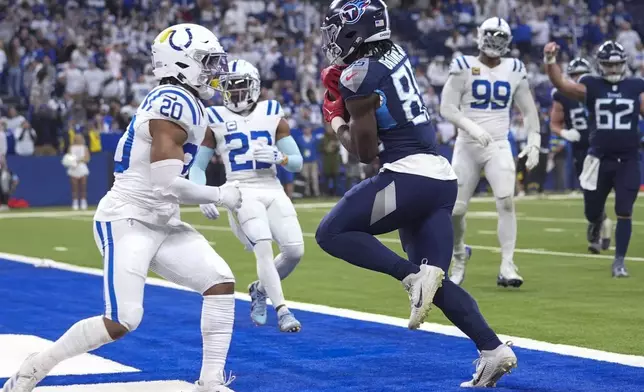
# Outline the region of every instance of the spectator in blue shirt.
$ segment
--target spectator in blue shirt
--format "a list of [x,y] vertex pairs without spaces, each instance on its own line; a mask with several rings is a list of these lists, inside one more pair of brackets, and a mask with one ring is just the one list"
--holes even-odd
[[305,179],[306,183],[304,192],[305,196],[320,197],[319,182],[318,149],[319,139],[312,134],[312,130],[310,126],[304,126],[302,134],[298,141],[298,145],[303,158],[303,168],[301,172],[302,175]]

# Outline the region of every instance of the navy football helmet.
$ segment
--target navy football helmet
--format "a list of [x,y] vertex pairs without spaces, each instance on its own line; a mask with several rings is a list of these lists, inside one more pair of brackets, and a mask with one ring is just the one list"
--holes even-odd
[[590,62],[583,58],[577,57],[568,63],[567,70],[566,70],[568,75],[573,76],[578,75],[587,74],[592,72],[592,67]]
[[359,46],[365,43],[387,40],[391,37],[387,7],[383,0],[334,0],[331,4],[322,25],[323,50],[330,64],[345,65],[344,60],[356,51]]
[[596,57],[600,73],[603,78],[612,83],[616,83],[624,79],[626,72],[626,65],[627,55],[622,45],[614,41],[607,41],[599,47]]

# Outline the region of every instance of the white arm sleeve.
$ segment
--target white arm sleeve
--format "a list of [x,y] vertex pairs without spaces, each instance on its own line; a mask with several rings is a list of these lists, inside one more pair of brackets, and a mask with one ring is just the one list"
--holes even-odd
[[218,187],[209,186],[196,184],[182,177],[181,174],[184,164],[181,160],[175,159],[168,159],[151,163],[151,179],[153,191],[160,197],[169,202],[181,204],[199,204],[218,203],[220,200],[220,191]]
[[460,102],[467,78],[467,73],[452,73],[449,77],[443,88],[441,98],[440,115],[459,128],[473,136],[485,131],[483,128],[470,119],[466,117],[459,107]]
[[517,106],[523,115],[525,128],[530,133],[540,133],[540,124],[538,111],[527,80],[525,78],[520,81],[514,96],[514,101]]

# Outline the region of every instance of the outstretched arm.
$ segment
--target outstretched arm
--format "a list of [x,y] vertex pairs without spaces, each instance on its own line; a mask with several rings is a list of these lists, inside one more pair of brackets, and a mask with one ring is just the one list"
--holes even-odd
[[551,82],[555,88],[565,95],[573,99],[580,101],[585,101],[586,93],[586,87],[584,84],[578,83],[564,77],[561,69],[557,63],[557,54],[559,50],[559,46],[553,42],[549,42],[544,48],[544,60],[546,71]]
[[238,190],[231,192],[222,188],[200,185],[187,180],[181,176],[184,165],[184,156],[183,145],[187,139],[186,131],[175,123],[168,120],[150,120],[149,126],[152,142],[150,156],[150,171],[152,187],[157,196],[169,202],[183,204],[204,204],[208,203],[223,204],[230,208],[237,208],[241,203],[241,198]]

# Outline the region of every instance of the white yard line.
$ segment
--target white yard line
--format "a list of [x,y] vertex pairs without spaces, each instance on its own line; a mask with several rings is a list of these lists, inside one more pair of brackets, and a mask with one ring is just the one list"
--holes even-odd
[[[0,212],[0,219],[26,218],[55,217],[78,216],[94,216],[94,210],[88,210],[86,211],[35,211],[13,212]],[[567,195],[548,195],[543,197],[533,196],[526,196],[514,199],[519,203],[523,201],[541,201],[546,202],[553,201],[578,200],[583,199],[582,195]],[[337,204],[337,202],[317,202],[315,203],[294,203],[295,208],[299,210],[320,209],[327,209],[331,208]],[[489,196],[475,197],[470,200],[469,204],[488,203],[494,203],[496,198]],[[180,211],[189,213],[200,212],[199,207],[184,207]],[[615,194],[610,194],[608,198],[613,198]]]
[[[530,339],[505,335],[498,335],[502,341],[510,340],[518,347],[534,350],[613,363],[635,367],[644,368],[644,356],[639,356],[615,353],[569,345],[557,344]],[[406,328],[409,320],[400,318],[320,305],[289,301],[289,307],[306,311],[352,319],[389,325]],[[59,262],[20,255],[4,253],[0,253],[0,258],[33,265],[40,267],[45,267],[98,276],[102,276],[103,270],[94,268],[81,267]],[[466,336],[455,327],[432,323],[424,323],[419,330],[457,337],[464,337]],[[186,291],[192,291],[162,279],[147,277],[147,284],[171,288]],[[235,298],[249,302],[249,295],[242,293],[236,293]]]
[[[527,249],[517,248],[514,253],[524,254],[541,255],[564,257],[601,259],[610,260],[614,259],[614,255],[597,255],[585,253],[579,253],[552,251],[544,249]],[[229,232],[232,234],[232,230],[227,226],[204,225],[198,224],[191,224],[191,226],[198,230]],[[499,247],[467,244],[474,250],[488,251],[500,254],[501,248]],[[83,217],[53,217],[57,219],[61,219],[79,221],[84,221],[88,222],[93,220],[91,218]],[[400,244],[399,239],[386,237],[377,237],[382,242]],[[640,262],[644,261],[644,257],[627,256],[627,261],[636,261]],[[487,231],[481,230],[478,234],[489,235],[497,234],[493,231]],[[304,232],[302,236],[309,238],[315,238],[315,234]]]

